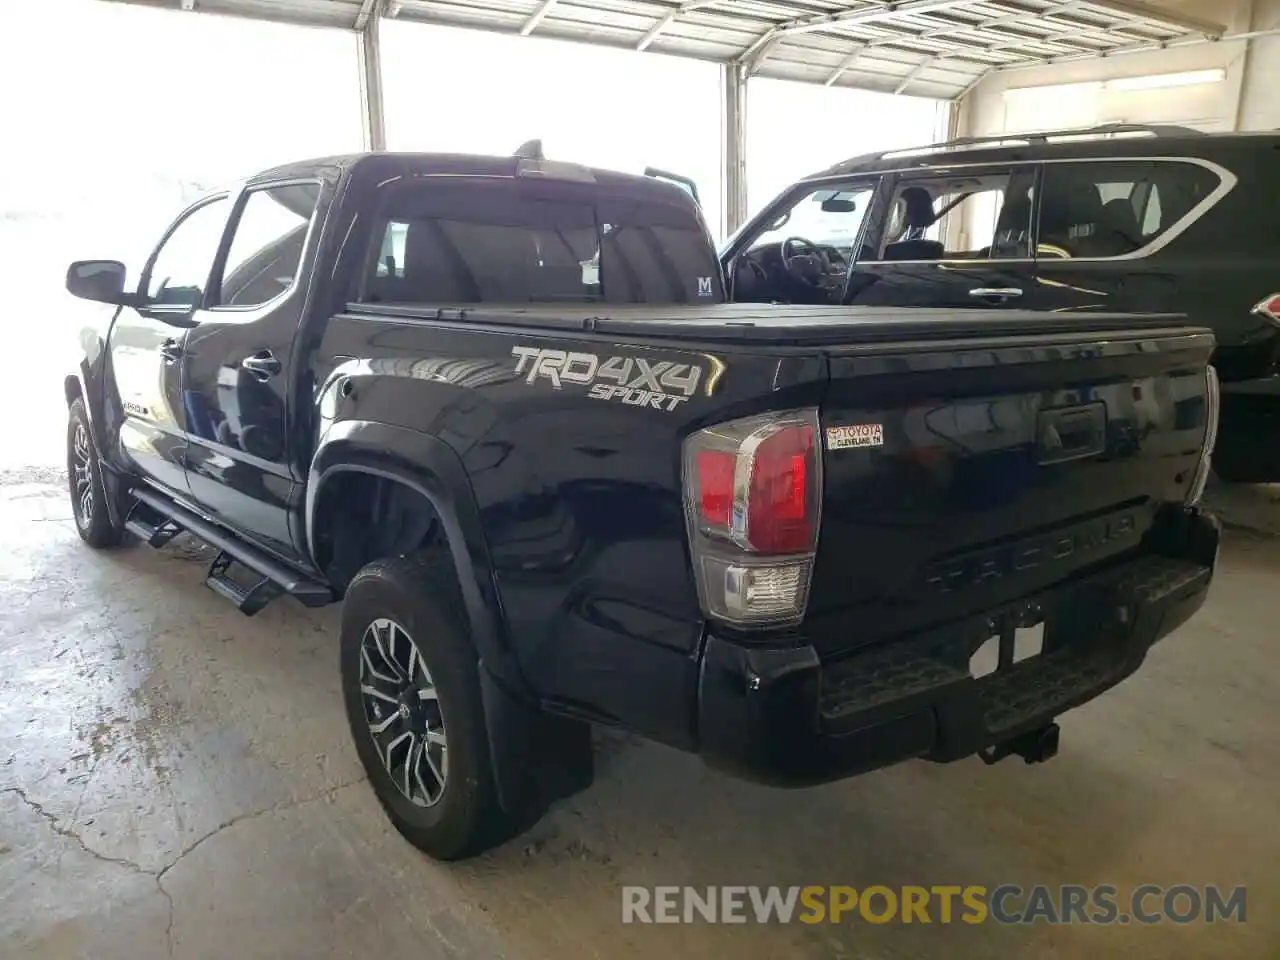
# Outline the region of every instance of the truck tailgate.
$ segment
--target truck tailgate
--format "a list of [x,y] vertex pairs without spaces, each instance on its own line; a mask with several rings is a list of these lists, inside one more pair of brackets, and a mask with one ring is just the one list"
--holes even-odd
[[987,610],[1138,549],[1160,502],[1182,502],[1192,482],[1206,430],[1207,392],[1205,369],[1214,342],[1207,331],[1136,321],[1130,329],[1100,332],[1083,317],[1074,331],[1055,316],[1051,334],[1029,321],[1021,334],[1006,327],[994,336],[973,335],[942,344],[937,338],[827,349],[830,380],[821,413],[825,440],[822,520],[805,630],[822,652],[838,651]]

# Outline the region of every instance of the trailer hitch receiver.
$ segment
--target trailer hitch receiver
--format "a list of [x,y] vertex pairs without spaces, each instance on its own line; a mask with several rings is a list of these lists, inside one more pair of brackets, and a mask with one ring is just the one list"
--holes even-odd
[[1022,757],[1027,764],[1041,763],[1053,758],[1058,753],[1060,736],[1060,727],[1055,721],[1044,726],[996,744],[980,752],[979,755],[985,764],[992,765],[1014,754]]

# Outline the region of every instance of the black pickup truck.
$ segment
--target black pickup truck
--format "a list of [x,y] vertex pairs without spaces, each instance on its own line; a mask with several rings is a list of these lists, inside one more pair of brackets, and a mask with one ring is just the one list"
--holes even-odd
[[462,858],[511,835],[592,779],[591,724],[610,724],[692,752],[741,775],[780,785],[816,784],[912,758],[1048,759],[1057,749],[1056,717],[1119,682],[1203,603],[1217,559],[1218,523],[1199,507],[1217,417],[1212,334],[1173,317],[729,304],[713,246],[693,197],[669,183],[530,158],[367,154],[277,168],[188,208],[163,237],[134,282],[119,261],[79,261],[67,270],[70,292],[113,307],[83,338],[84,360],[66,379],[70,492],[81,537],[94,548],[117,545],[127,532],[157,547],[184,530],[218,549],[207,583],[250,615],[285,593],[312,607],[343,599],[340,669],[354,741],[380,802],[408,840],[438,858]]

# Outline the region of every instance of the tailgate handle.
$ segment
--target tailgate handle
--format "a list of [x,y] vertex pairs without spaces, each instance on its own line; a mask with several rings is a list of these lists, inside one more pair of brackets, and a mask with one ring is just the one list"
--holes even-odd
[[1106,405],[1101,401],[1090,404],[1042,411],[1038,419],[1037,442],[1038,463],[1043,464],[1058,463],[1097,456],[1104,452],[1106,445]]
[[1023,290],[1019,288],[1007,287],[981,287],[969,290],[969,295],[974,298],[990,300],[1005,300],[1023,296]]

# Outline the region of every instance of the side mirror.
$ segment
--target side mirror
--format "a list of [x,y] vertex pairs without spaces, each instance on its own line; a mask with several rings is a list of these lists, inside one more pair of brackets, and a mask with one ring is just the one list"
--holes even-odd
[[132,300],[132,296],[125,293],[124,287],[127,269],[122,262],[110,260],[87,260],[73,262],[68,268],[65,281],[66,289],[73,295],[82,299],[110,304],[121,305]]

